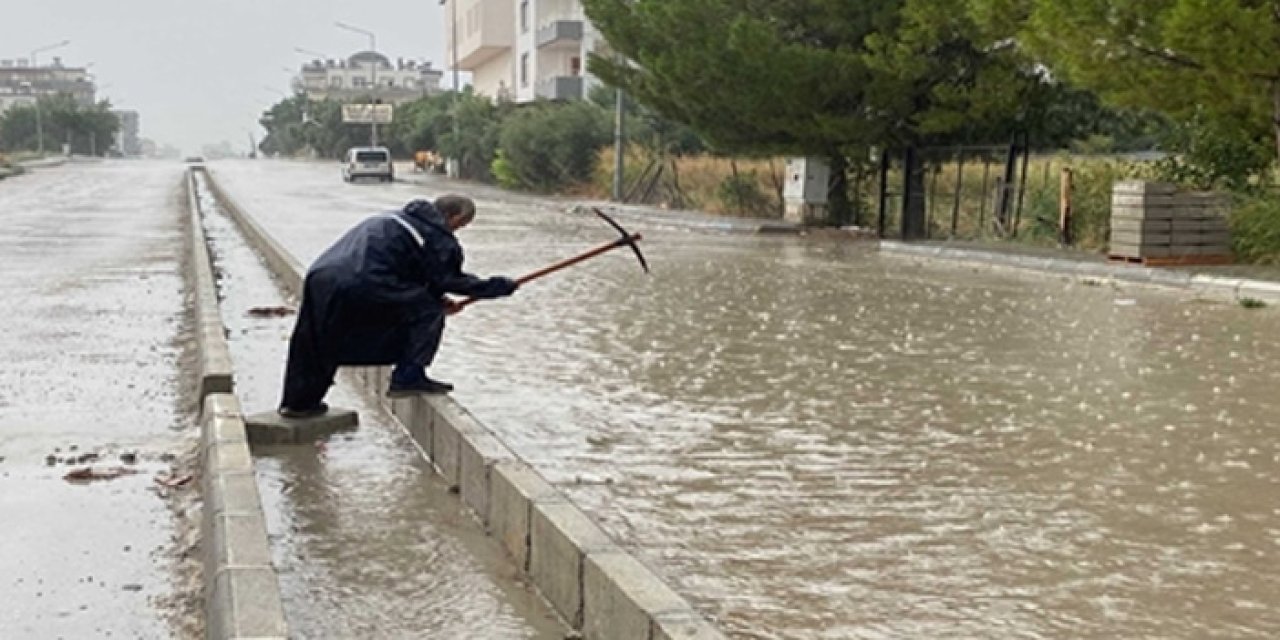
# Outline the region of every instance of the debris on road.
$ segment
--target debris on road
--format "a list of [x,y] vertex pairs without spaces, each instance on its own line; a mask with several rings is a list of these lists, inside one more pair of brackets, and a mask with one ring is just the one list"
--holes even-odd
[[190,474],[185,474],[181,475],[164,475],[155,477],[154,481],[162,486],[171,488],[184,486],[190,482],[194,476]]
[[254,317],[258,317],[262,318],[269,317],[282,317],[294,314],[295,310],[291,308],[282,306],[270,306],[268,307],[254,307],[248,310],[247,315]]
[[136,470],[118,466],[113,467],[99,468],[90,466],[71,471],[64,475],[63,479],[69,481],[84,481],[107,480],[113,479],[128,475],[140,473]]

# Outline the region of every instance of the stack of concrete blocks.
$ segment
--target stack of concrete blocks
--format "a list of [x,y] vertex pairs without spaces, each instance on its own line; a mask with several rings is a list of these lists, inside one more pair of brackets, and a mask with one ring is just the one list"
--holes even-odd
[[1179,192],[1173,184],[1142,181],[1121,181],[1113,185],[1112,204],[1110,254],[1114,258],[1139,259],[1209,258],[1228,259],[1231,255],[1231,239],[1228,225],[1229,199],[1225,195],[1206,192]]

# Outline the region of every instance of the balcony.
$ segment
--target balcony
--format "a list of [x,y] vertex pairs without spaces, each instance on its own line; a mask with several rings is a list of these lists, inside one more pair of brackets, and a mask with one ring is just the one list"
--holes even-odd
[[557,20],[543,25],[538,28],[535,35],[535,43],[537,48],[578,48],[582,40],[584,27],[582,20]]
[[583,98],[583,78],[579,76],[551,76],[538,81],[535,88],[535,93],[538,98],[553,100],[575,100]]

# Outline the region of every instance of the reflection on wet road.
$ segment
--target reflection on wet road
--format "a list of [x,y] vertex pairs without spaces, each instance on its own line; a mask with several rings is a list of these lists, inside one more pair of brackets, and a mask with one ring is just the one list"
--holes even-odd
[[[178,588],[171,577],[175,526],[167,504],[156,495],[153,477],[170,469],[167,460],[194,444],[191,396],[182,374],[184,307],[181,262],[184,244],[177,198],[181,165],[138,163],[73,164],[0,183],[0,296],[6,307],[0,327],[0,603],[0,638],[174,638],[181,633],[166,621]],[[89,483],[63,481],[69,471],[92,467],[109,474],[116,469],[139,472]]]
[[[409,638],[562,639],[565,631],[536,596],[514,581],[516,569],[461,505],[387,414],[340,382],[329,395],[330,403],[359,410],[361,423],[357,431],[308,446],[255,448],[255,467],[265,508],[274,564],[280,574],[282,595],[291,632],[298,638]],[[200,199],[219,277],[222,311],[236,372],[236,392],[249,413],[276,407],[286,348],[295,317],[256,317],[249,311],[256,307],[279,307],[285,303],[263,265],[207,194]]]
[[[753,638],[1023,637],[1272,637],[1280,624],[1280,511],[1272,497],[1280,480],[1280,442],[1276,430],[1280,316],[1133,287],[1097,286],[1066,278],[916,262],[817,239],[725,237],[631,224],[644,233],[654,276],[648,278],[620,251],[526,287],[509,300],[479,304],[452,319],[435,374],[458,385],[457,398],[734,636]],[[214,165],[229,190],[305,264],[360,217],[439,189],[471,190],[465,185],[344,186],[331,166],[263,162]],[[481,214],[461,235],[472,271],[518,275],[611,238],[602,224],[532,200],[474,188]]]

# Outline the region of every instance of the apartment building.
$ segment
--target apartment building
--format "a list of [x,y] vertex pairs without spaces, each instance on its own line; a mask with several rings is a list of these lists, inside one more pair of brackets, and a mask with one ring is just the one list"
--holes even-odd
[[293,88],[314,100],[332,99],[343,103],[374,96],[386,103],[398,104],[438,93],[443,72],[432,67],[430,62],[421,63],[411,60],[399,59],[393,64],[388,57],[373,51],[361,51],[345,59],[315,60],[302,65],[300,73],[294,80]]
[[588,53],[601,50],[605,42],[587,18],[579,0],[445,0],[446,53],[451,62],[456,58],[458,68],[472,73],[472,84],[476,93],[500,100],[526,102],[541,98],[557,100],[582,99],[597,82],[585,69]]
[[50,65],[32,66],[27,59],[0,59],[0,114],[14,104],[33,104],[38,97],[65,93],[71,95],[82,105],[91,105],[95,102],[96,87],[86,68],[64,66],[60,58],[55,57]]
[[140,136],[140,117],[138,112],[134,110],[112,110],[121,124],[117,134],[116,149],[125,156],[137,156],[142,154],[142,148]]

